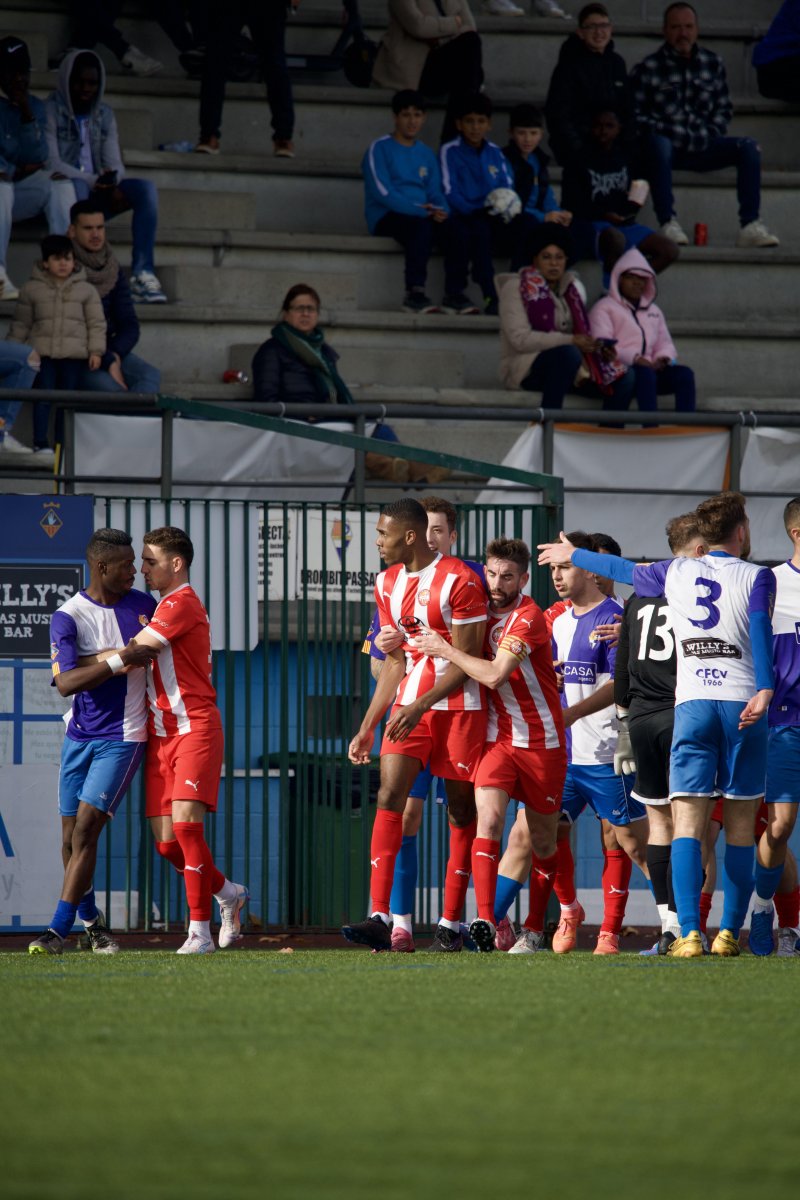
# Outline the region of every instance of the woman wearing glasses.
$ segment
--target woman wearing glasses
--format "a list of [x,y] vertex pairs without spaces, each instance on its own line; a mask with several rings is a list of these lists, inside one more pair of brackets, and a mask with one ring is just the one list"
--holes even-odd
[[614,49],[611,20],[605,5],[591,2],[583,7],[578,16],[578,28],[564,42],[550,82],[545,108],[551,150],[562,167],[584,152],[591,143],[590,131],[594,114],[601,110],[615,112],[621,121],[623,143],[632,143],[635,137],[632,97],[626,65],[623,58]]
[[300,283],[290,288],[283,301],[278,322],[272,329],[270,338],[257,351],[252,363],[254,399],[266,403],[351,404],[353,399],[336,366],[338,355],[325,341],[322,329],[318,328],[321,304],[319,295],[311,285]]

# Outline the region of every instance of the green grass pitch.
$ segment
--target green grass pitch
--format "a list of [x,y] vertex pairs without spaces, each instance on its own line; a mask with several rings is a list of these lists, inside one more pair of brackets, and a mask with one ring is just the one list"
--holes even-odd
[[167,952],[124,952],[111,959],[73,952],[57,959],[0,954],[3,1101],[0,1194],[7,1200],[389,1200],[532,1197],[550,1200],[780,1200],[800,1194],[796,1125],[800,1102],[800,1045],[796,1019],[800,964],[787,960],[648,961],[629,953],[614,959],[573,956],[373,956],[366,952],[298,951],[294,955],[245,951],[184,959]]

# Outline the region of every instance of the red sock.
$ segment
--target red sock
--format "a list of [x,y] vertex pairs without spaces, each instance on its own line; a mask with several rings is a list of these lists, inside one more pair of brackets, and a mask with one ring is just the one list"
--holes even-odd
[[700,894],[700,904],[699,908],[700,916],[700,931],[706,933],[708,918],[712,907],[713,899],[713,894],[702,892]]
[[549,899],[554,887],[554,883],[559,863],[559,858],[557,850],[551,857],[544,859],[532,855],[532,870],[530,882],[530,908],[528,917],[524,923],[526,928],[536,932],[544,931],[546,909]]
[[[452,922],[460,921],[464,906],[470,878],[472,846],[476,835],[477,822],[473,821],[470,825],[464,828],[450,826],[449,856],[445,878],[443,918]],[[489,919],[494,923],[493,912]]]
[[774,903],[779,927],[796,929],[800,924],[800,886],[790,893],[777,893],[774,898]]
[[622,927],[628,895],[628,887],[632,872],[632,861],[623,850],[604,850],[604,865],[602,877],[604,904],[604,914],[601,930],[619,935]]
[[556,851],[557,866],[554,887],[559,902],[565,907],[574,904],[577,899],[575,885],[575,865],[569,837],[558,839]]
[[[183,874],[185,862],[183,851],[177,840],[163,842],[155,841],[157,852],[168,861],[176,870],[179,874]],[[225,877],[212,862],[211,883],[212,896],[220,892],[225,882]]]
[[185,860],[184,873],[184,880],[190,916],[191,920],[207,922],[211,919],[212,877],[214,866],[210,849],[205,840],[203,822],[173,822],[173,828]]
[[475,837],[472,845],[471,856],[472,873],[474,880],[478,916],[495,925],[494,909],[501,841],[485,838]]
[[372,834],[370,854],[372,872],[371,879],[371,911],[388,914],[390,910],[390,897],[394,878],[395,862],[402,843],[402,813],[379,809],[376,813]]

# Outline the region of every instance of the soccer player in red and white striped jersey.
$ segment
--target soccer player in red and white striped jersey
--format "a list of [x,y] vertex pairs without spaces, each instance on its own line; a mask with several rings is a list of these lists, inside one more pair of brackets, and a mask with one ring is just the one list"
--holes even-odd
[[475,833],[473,777],[485,738],[486,706],[482,690],[456,666],[427,656],[414,644],[414,635],[425,626],[431,626],[447,641],[471,654],[480,653],[486,621],[486,594],[474,572],[461,561],[430,549],[427,538],[428,514],[414,499],[403,499],[383,507],[377,526],[377,545],[387,569],[378,576],[375,592],[381,623],[405,634],[402,645],[388,654],[370,705],[347,753],[354,764],[369,763],[376,728],[390,703],[394,703],[381,746],[381,782],[371,845],[371,916],[365,921],[342,927],[346,939],[379,950],[390,949],[390,898],[395,862],[402,840],[402,815],[411,784],[423,765],[429,765],[432,773],[446,780],[450,829],[450,858],[445,880],[445,908],[432,949],[461,950],[460,918],[469,881],[469,852]]
[[530,552],[524,541],[499,537],[488,545],[486,553],[486,578],[490,596],[490,612],[483,657],[472,657],[445,643],[438,634],[426,628],[414,641],[427,653],[443,656],[490,690],[490,716],[486,743],[475,780],[478,829],[471,854],[478,914],[469,931],[481,951],[489,952],[495,948],[494,903],[502,833],[509,799],[513,795],[524,803],[532,845],[533,863],[554,878],[556,863],[556,838],[566,766],[566,743],[559,692],[553,664],[550,638],[541,609],[521,592],[527,582]]
[[204,815],[216,811],[223,754],[223,730],[211,676],[212,657],[209,619],[205,609],[189,582],[189,570],[194,554],[192,542],[182,529],[164,527],[145,533],[141,566],[147,587],[161,594],[150,624],[135,640],[159,648],[158,670],[148,673],[149,733],[145,771],[146,805],[158,852],[183,875],[190,916],[189,935],[178,954],[212,953],[216,948],[210,932],[211,900],[214,894],[221,910],[220,948],[227,948],[240,940],[240,913],[248,898],[247,888],[227,880],[215,865],[204,835]]

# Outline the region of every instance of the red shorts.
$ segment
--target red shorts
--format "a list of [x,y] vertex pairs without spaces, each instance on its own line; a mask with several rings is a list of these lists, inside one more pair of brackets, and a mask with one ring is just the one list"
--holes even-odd
[[145,768],[146,814],[147,818],[171,815],[173,800],[199,800],[211,812],[216,811],[224,748],[223,729],[211,726],[211,728],[168,737],[149,736]]
[[533,749],[515,747],[507,743],[486,743],[475,779],[475,787],[494,788],[505,792],[508,796],[541,814],[559,813],[567,766],[566,753],[563,748]]
[[[429,766],[432,775],[446,779],[473,780],[485,739],[488,715],[486,710],[455,711],[429,710],[421,719],[405,740],[393,743],[384,734],[380,755],[398,754],[419,759],[423,767]],[[399,707],[393,706],[390,719]]]
[[[757,844],[768,823],[768,807],[765,801],[762,800],[756,813],[754,829],[754,839]],[[723,798],[720,798],[716,803],[712,811],[710,820],[714,821],[723,826]]]

